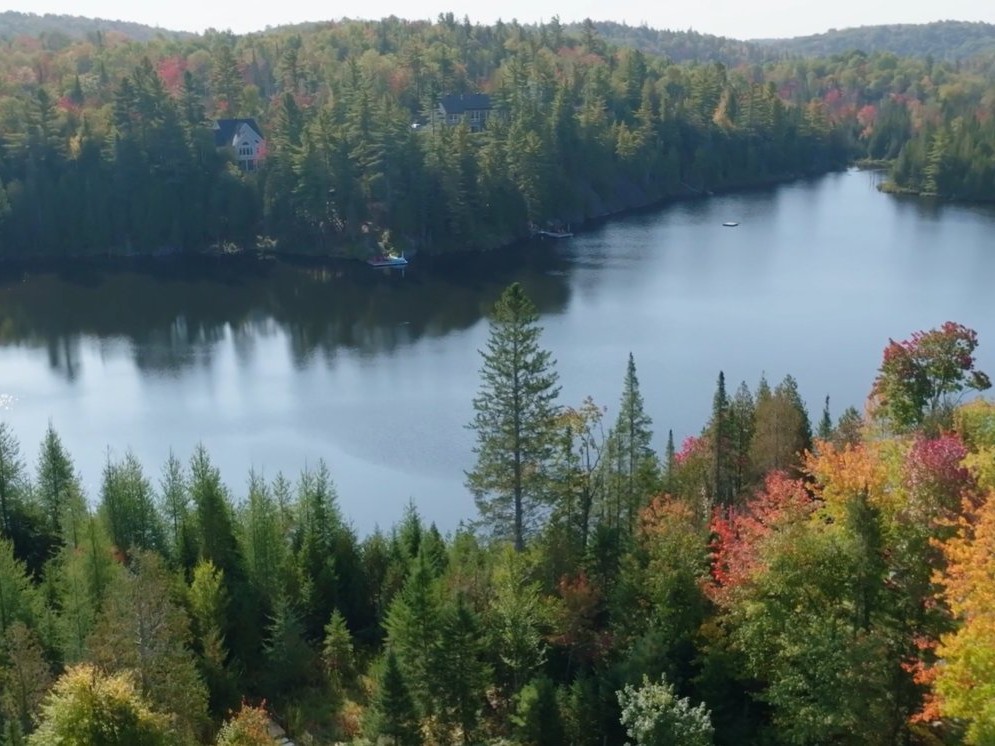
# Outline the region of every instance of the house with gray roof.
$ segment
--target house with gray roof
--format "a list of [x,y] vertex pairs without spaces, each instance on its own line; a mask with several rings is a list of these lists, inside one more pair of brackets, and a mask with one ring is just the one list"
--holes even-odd
[[438,121],[447,125],[454,126],[463,121],[467,122],[471,132],[478,132],[486,128],[486,123],[493,113],[491,101],[489,95],[481,93],[475,94],[455,94],[442,97],[439,102],[436,115]]

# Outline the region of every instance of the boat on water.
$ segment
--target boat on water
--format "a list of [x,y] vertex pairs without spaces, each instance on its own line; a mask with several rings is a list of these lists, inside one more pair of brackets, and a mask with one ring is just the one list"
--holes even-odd
[[569,231],[539,230],[535,234],[542,238],[547,238],[560,239],[572,237],[574,234]]
[[728,221],[721,224],[725,227],[735,227],[739,225],[739,223],[737,222],[732,221]]
[[367,259],[367,264],[376,268],[401,267],[406,266],[409,262],[403,255],[389,254],[381,254]]

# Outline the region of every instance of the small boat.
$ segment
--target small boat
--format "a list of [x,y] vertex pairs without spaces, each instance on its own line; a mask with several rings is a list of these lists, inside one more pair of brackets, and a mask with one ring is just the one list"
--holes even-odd
[[367,260],[367,265],[377,268],[402,267],[408,265],[408,260],[403,255],[389,254],[383,254],[372,257]]
[[732,221],[728,221],[721,224],[725,227],[735,227],[739,225],[739,223],[737,222]]

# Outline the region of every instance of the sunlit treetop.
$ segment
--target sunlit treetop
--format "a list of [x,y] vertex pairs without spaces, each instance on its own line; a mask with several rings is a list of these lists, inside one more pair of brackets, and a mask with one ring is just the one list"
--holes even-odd
[[974,352],[978,344],[976,331],[954,322],[947,322],[938,329],[915,332],[909,339],[898,342],[890,340],[884,351],[882,362],[871,392],[873,416],[900,433],[919,429],[936,430],[949,425],[953,407],[966,390],[984,391],[992,386],[986,373],[975,369]]

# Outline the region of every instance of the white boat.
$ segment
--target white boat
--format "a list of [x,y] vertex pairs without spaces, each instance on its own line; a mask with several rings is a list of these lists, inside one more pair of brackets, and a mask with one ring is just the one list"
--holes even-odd
[[725,227],[735,227],[739,225],[739,223],[737,222],[732,221],[728,221],[721,224]]
[[379,268],[390,267],[401,267],[406,266],[408,262],[403,255],[389,254],[381,254],[373,257],[367,260],[367,264],[373,267]]

